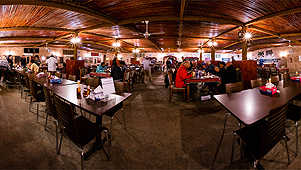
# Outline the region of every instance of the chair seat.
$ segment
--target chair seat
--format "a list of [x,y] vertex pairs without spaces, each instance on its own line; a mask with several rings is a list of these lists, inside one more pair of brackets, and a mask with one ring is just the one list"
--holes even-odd
[[247,127],[240,129],[235,132],[249,148],[252,152],[256,158],[260,157],[261,143],[263,135],[263,131],[257,128],[247,126]]
[[[75,119],[75,123],[77,128],[78,136],[78,145],[81,147],[85,146],[88,143],[96,137],[94,136],[98,136],[102,131],[107,130],[105,127],[100,127],[95,123],[93,123],[86,118],[82,116],[79,117]],[[65,131],[66,135],[68,132],[69,131]],[[74,141],[73,141],[73,142],[77,143]]]
[[174,90],[186,90],[186,88],[185,87],[179,88],[178,88],[173,85],[171,85],[171,88]]
[[300,115],[301,117],[300,110],[301,112],[301,107],[296,105],[290,104],[289,103],[288,108],[286,118],[290,120],[292,120],[296,122],[300,120]]

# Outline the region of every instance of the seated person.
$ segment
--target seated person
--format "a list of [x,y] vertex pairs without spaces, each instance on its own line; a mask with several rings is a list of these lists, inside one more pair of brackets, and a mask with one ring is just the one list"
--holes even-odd
[[[219,87],[218,86],[218,90],[220,94],[224,94],[226,93],[225,84],[230,83],[235,83],[236,81],[236,70],[234,66],[233,67],[232,62],[227,62],[226,66],[225,68],[221,68],[224,66],[220,66],[220,68],[215,68],[215,70],[217,73],[221,78],[221,83]],[[224,64],[219,64],[222,65]]]
[[113,80],[121,80],[123,79],[123,75],[120,67],[117,66],[117,63],[115,59],[114,59],[112,63],[111,76],[112,78],[113,76]]
[[31,69],[32,72],[38,72],[39,70],[39,66],[36,65],[34,60],[32,60],[28,63],[27,67]]
[[210,61],[206,61],[206,65],[207,67],[205,69],[206,74],[208,72],[213,74],[217,74],[216,73],[214,69],[215,67]]
[[[186,87],[185,80],[186,79],[190,78],[193,76],[187,72],[187,70],[190,66],[190,62],[186,60],[187,61],[184,61],[182,65],[181,65],[177,71],[176,77],[175,80],[175,87],[180,88]],[[194,95],[195,93],[196,88],[196,84],[190,84],[190,96]]]
[[106,70],[108,68],[105,66],[105,62],[102,62],[101,65],[98,66],[96,70],[96,72],[102,72]]

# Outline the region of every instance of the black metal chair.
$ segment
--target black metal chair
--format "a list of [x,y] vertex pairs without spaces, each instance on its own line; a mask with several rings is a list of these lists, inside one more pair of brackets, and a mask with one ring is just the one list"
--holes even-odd
[[52,96],[49,89],[45,87],[43,89],[45,98],[46,110],[45,108],[46,118],[45,125],[45,129],[46,131],[48,117],[51,116],[55,119],[55,122],[54,122],[56,126],[56,152],[58,152],[58,119],[56,111],[54,105],[53,97]]
[[286,119],[293,121],[295,124],[296,130],[295,128],[296,134],[296,151],[295,155],[298,156],[298,121],[300,121],[301,117],[301,107],[296,105],[290,104],[288,104],[288,108],[287,112]]
[[251,82],[251,88],[261,87],[263,85],[262,78],[257,78],[259,79],[249,81]]
[[[37,102],[37,122],[38,124],[39,110],[39,102],[45,102],[45,97],[43,92],[38,89],[34,81],[33,80],[29,80],[29,86],[30,86],[29,88],[31,96],[30,104],[29,107],[29,111],[32,111],[30,110],[32,106],[32,104],[33,102]],[[36,100],[34,101],[33,101],[33,97]]]
[[[54,95],[54,99],[55,107],[58,117],[59,124],[62,124],[64,127],[62,131],[61,140],[60,138],[60,143],[57,154],[61,153],[60,152],[61,145],[62,143],[63,135],[67,136],[72,142],[80,148],[81,148],[81,167],[83,170],[84,166],[84,146],[90,142],[103,132],[106,132],[108,131],[105,127],[97,125],[97,124],[92,122],[86,118],[82,116],[75,118],[72,107],[72,105],[66,101],[55,94]],[[107,141],[108,141],[108,137],[107,133],[106,134]],[[108,144],[108,149],[110,149],[109,145]]]
[[282,139],[284,139],[286,147],[288,159],[288,164],[290,164],[289,151],[288,153],[287,140],[285,134],[285,121],[287,110],[287,103],[277,108],[270,110],[269,115],[267,121],[261,122],[261,124],[252,126],[247,126],[238,130],[234,132],[233,142],[232,144],[231,163],[233,162],[233,158],[234,148],[236,140],[236,137],[239,137],[246,146],[248,150],[256,160],[254,162],[254,166],[256,169],[259,160],[264,156]]

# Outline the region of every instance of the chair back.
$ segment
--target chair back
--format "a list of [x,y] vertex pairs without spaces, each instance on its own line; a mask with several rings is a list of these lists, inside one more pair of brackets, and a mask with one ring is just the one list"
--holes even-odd
[[48,88],[44,87],[43,88],[45,98],[45,102],[47,110],[51,114],[54,119],[57,119],[57,115],[56,111],[54,107],[54,103],[51,93],[50,95],[50,90]]
[[226,86],[226,92],[227,94],[237,92],[239,92],[243,90],[243,87],[241,82],[237,82],[235,83],[231,83],[225,84]]
[[114,83],[115,89],[116,94],[120,94],[120,93],[124,92],[124,82],[119,82],[115,81]]
[[285,72],[283,76],[284,79],[290,79],[290,74],[286,72]]
[[90,85],[92,87],[96,88],[99,84],[99,78],[97,77],[88,77],[86,81],[86,85]]
[[277,108],[270,110],[268,118],[268,123],[267,121],[266,129],[264,129],[263,134],[261,145],[261,150],[260,157],[262,157],[267,153],[282,139],[285,134],[285,121],[287,110],[288,105],[286,104]]
[[169,84],[170,89],[172,86],[172,73],[171,72],[167,72]]
[[25,82],[25,86],[28,90],[29,88],[30,90],[29,81],[28,75],[24,75]]
[[29,90],[31,95],[36,99],[38,99],[37,96],[37,90],[35,82],[33,80],[29,80]]
[[273,77],[269,77],[271,78],[271,82],[274,83],[278,83],[279,81],[279,76],[271,76]]
[[60,78],[61,78],[61,73],[57,72],[55,72],[55,76],[56,76]]
[[129,76],[131,78],[133,78],[135,73],[135,71],[133,70],[131,70]]
[[88,69],[85,67],[79,67],[80,73],[80,77],[84,76],[84,75],[88,74]]
[[236,68],[236,74],[237,78],[236,81],[239,82],[243,82],[242,72],[241,72],[240,68]]
[[262,78],[259,78],[255,80],[251,80],[251,88],[261,87],[263,85]]
[[125,82],[129,80],[130,74],[130,69],[127,69],[124,73],[123,82]]
[[76,76],[74,75],[69,75],[68,78],[68,80],[76,81]]
[[77,130],[74,117],[73,110],[71,104],[67,102],[55,94],[53,95],[54,99],[55,107],[57,114],[59,123],[63,123],[62,124],[64,127],[64,132],[75,144],[79,145],[78,142],[78,137]]

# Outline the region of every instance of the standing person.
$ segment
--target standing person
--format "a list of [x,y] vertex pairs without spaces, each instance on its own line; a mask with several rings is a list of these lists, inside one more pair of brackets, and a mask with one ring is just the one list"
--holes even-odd
[[13,67],[13,64],[12,55],[9,55],[7,60],[11,68]]
[[22,55],[21,62],[21,67],[26,67],[27,64],[25,55]]
[[52,54],[49,56],[51,57],[46,60],[46,64],[48,67],[48,71],[52,73],[50,74],[53,75],[53,74],[56,70],[57,63],[57,59],[54,58],[53,54]]
[[40,66],[41,62],[38,55],[35,55],[35,58],[34,63],[38,66]]
[[118,66],[117,67],[117,63],[115,59],[114,59],[112,63],[111,76],[112,78],[113,76],[113,80],[121,80],[123,77],[121,68]]
[[169,57],[166,62],[167,70],[170,68],[171,68],[171,61]]
[[151,66],[152,64],[150,60],[147,59],[149,58],[145,58],[145,60],[141,63],[143,66],[144,71],[143,72],[143,80],[145,83],[146,77],[147,75],[145,74],[148,74],[150,83],[152,81],[151,72]]

